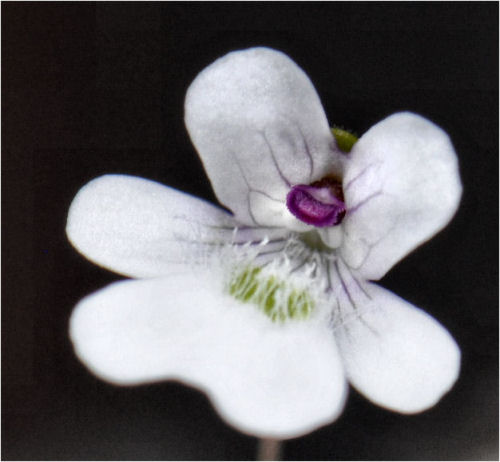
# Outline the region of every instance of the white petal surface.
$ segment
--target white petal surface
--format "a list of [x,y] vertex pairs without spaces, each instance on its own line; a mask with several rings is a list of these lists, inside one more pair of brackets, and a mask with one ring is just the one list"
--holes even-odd
[[188,90],[185,103],[185,122],[191,138],[199,153],[220,202],[232,210],[240,221],[252,225],[286,226],[299,231],[307,228],[288,212],[285,203],[286,195],[293,184],[308,184],[323,177],[327,173],[340,172],[341,155],[335,151],[335,142],[331,133],[319,98],[310,80],[298,66],[283,53],[266,48],[253,48],[243,51],[233,52],[219,59],[199,74]]
[[174,273],[178,264],[196,264],[204,261],[220,244],[254,242],[265,238],[280,239],[278,230],[241,228],[238,232],[233,231],[238,224],[230,214],[202,200],[152,181],[125,175],[106,175],[90,182],[79,191],[70,208],[66,230],[70,241],[80,252],[95,263],[119,273],[134,277],[151,277]]
[[447,330],[431,316],[390,292],[372,283],[361,282],[346,272],[345,269],[336,270],[336,277],[342,278],[343,284],[336,290],[339,310],[338,322],[335,333],[344,362],[348,379],[355,388],[376,404],[401,413],[413,413],[422,411],[432,406],[452,387],[458,376],[460,367],[460,350]]
[[341,254],[351,267],[356,268],[367,279],[378,280],[396,263],[419,245],[429,239],[446,225],[454,215],[460,200],[462,188],[454,149],[446,133],[430,121],[412,113],[398,113],[387,118],[370,129],[354,146],[349,156],[343,183],[345,199],[348,212],[342,224],[346,233]]
[[318,322],[273,323],[252,305],[240,303],[224,293],[214,271],[196,274],[190,271],[173,277],[116,283],[82,300],[76,307],[71,319],[70,333],[77,355],[89,369],[102,379],[121,385],[127,385],[169,379],[176,379],[205,391],[220,414],[226,421],[240,430],[254,435],[279,438],[295,437],[334,420],[341,410],[345,399],[346,384],[335,342],[330,329]]

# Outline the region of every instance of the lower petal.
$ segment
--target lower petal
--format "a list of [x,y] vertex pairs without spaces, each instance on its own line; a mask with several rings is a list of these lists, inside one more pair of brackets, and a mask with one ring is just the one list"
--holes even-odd
[[357,282],[350,284],[346,276],[343,293],[338,299],[343,321],[336,328],[335,334],[344,362],[348,379],[355,388],[373,402],[389,409],[403,413],[416,413],[432,407],[453,385],[458,377],[460,366],[460,351],[455,341],[444,327],[428,314],[388,291],[374,284]]
[[119,282],[85,298],[76,307],[71,319],[70,334],[78,357],[98,377],[118,385],[128,385],[170,379],[180,380],[205,392],[223,418],[241,431],[258,436],[278,438],[296,437],[333,421],[341,411],[345,400],[346,384],[335,341],[327,327],[314,321],[302,322],[274,323],[252,305],[238,302],[225,292],[214,271],[194,274],[191,270],[168,278]]

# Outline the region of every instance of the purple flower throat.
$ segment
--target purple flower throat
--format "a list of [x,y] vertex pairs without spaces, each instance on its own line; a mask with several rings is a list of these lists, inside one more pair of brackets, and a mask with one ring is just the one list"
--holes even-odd
[[340,224],[346,213],[344,198],[341,182],[327,177],[307,185],[294,185],[287,195],[286,203],[289,210],[296,218],[308,224],[318,227],[334,226]]

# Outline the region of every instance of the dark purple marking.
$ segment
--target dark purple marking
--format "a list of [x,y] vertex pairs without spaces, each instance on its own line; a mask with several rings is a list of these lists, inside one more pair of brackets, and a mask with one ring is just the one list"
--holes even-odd
[[294,216],[305,223],[319,227],[334,226],[340,224],[345,215],[346,211],[341,183],[334,179],[326,178],[308,185],[294,185],[287,196],[287,207]]

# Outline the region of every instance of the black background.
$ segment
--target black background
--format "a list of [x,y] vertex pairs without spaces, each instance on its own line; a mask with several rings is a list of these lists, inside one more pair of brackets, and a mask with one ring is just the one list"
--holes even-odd
[[72,249],[64,235],[66,212],[75,193],[90,179],[111,172],[144,176],[214,201],[213,193],[182,123],[185,91],[198,72],[224,53],[262,44],[284,51],[306,71],[317,88],[331,124],[340,124],[360,134],[393,111],[411,110],[432,119],[450,134],[459,156],[464,192],[461,208],[449,228],[402,261],[380,283],[434,315],[452,332],[463,352],[461,377],[451,392],[433,409],[417,416],[402,416],[376,407],[352,390],[343,415],[336,423],[285,444],[285,459],[389,460],[394,459],[498,459],[498,3],[142,3],[2,3],[2,8],[2,203],[3,207],[2,250],[3,287],[2,296],[2,459],[57,460],[253,459],[256,439],[239,433],[220,421],[203,394],[173,382],[130,388],[115,388],[92,377],[74,357],[67,335],[67,322],[73,306],[82,297],[121,277],[92,265]]

